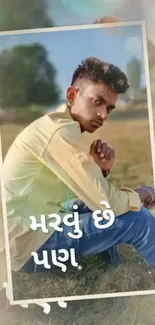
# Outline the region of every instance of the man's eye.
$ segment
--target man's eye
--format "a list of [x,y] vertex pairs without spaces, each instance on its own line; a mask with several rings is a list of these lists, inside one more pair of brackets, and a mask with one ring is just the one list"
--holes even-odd
[[107,112],[109,113],[116,107],[112,105],[112,106],[107,107]]
[[99,105],[101,104],[101,100],[99,99],[94,99],[93,102],[94,104]]

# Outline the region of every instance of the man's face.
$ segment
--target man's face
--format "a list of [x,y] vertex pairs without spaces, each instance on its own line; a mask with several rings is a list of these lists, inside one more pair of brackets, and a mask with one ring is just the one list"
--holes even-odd
[[118,97],[117,93],[110,87],[103,82],[97,83],[88,80],[84,80],[75,87],[70,87],[67,92],[67,97],[71,104],[71,114],[74,120],[79,122],[82,132],[86,131],[92,133],[102,126],[105,120],[107,120],[109,114],[115,107],[116,102]]

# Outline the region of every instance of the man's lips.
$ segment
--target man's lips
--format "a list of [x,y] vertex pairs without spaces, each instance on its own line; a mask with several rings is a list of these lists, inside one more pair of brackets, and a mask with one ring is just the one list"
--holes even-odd
[[103,120],[99,119],[92,119],[91,122],[92,125],[97,128],[101,127],[103,124]]

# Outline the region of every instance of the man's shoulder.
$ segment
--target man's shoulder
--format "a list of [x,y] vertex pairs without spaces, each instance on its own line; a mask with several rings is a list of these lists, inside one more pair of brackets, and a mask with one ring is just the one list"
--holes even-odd
[[16,138],[12,146],[17,145],[18,148],[23,147],[30,149],[31,152],[36,152],[38,156],[47,145],[54,135],[56,134],[60,137],[65,137],[66,139],[79,137],[81,133],[80,130],[79,123],[73,120],[66,109],[65,105],[59,107],[56,111],[51,112],[34,121],[23,129],[20,133]]
[[66,105],[61,105],[57,110],[46,115],[46,116],[48,119],[48,123],[51,123],[53,136],[54,134],[58,134],[61,136],[72,137],[81,135],[80,126],[78,122],[73,120],[69,111]]
[[35,137],[37,137],[50,138],[55,131],[55,129],[59,128],[60,124],[65,124],[66,122],[65,115],[63,111],[61,106],[60,108],[56,110],[49,113],[47,113],[41,117],[33,121],[28,125],[20,132],[16,138],[16,141],[21,140],[26,140],[32,139]]
[[65,128],[67,130],[73,129],[71,128],[79,129],[79,123],[78,123],[72,119],[71,115],[66,105],[64,104],[62,105],[60,105],[57,109],[46,114],[37,120],[31,123],[31,124],[24,130],[30,132],[35,132],[40,130],[45,131],[51,136],[56,132],[54,131],[61,129],[65,132]]

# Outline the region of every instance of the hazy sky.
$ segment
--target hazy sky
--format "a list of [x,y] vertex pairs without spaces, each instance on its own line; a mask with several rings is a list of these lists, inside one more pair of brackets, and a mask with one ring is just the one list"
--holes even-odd
[[106,28],[102,28],[82,30],[77,30],[53,32],[34,33],[30,34],[8,35],[0,35],[0,51],[7,48],[10,48],[19,44],[30,44],[36,42],[41,43],[48,50],[49,59],[53,62],[57,69],[58,73],[57,79],[63,91],[63,97],[65,96],[66,90],[70,84],[73,72],[82,60],[90,56],[95,56],[119,66],[126,73],[126,64],[131,60],[132,56],[136,56],[141,60],[143,67],[143,76],[142,81],[145,86],[144,60],[141,26],[126,26],[128,27]]

